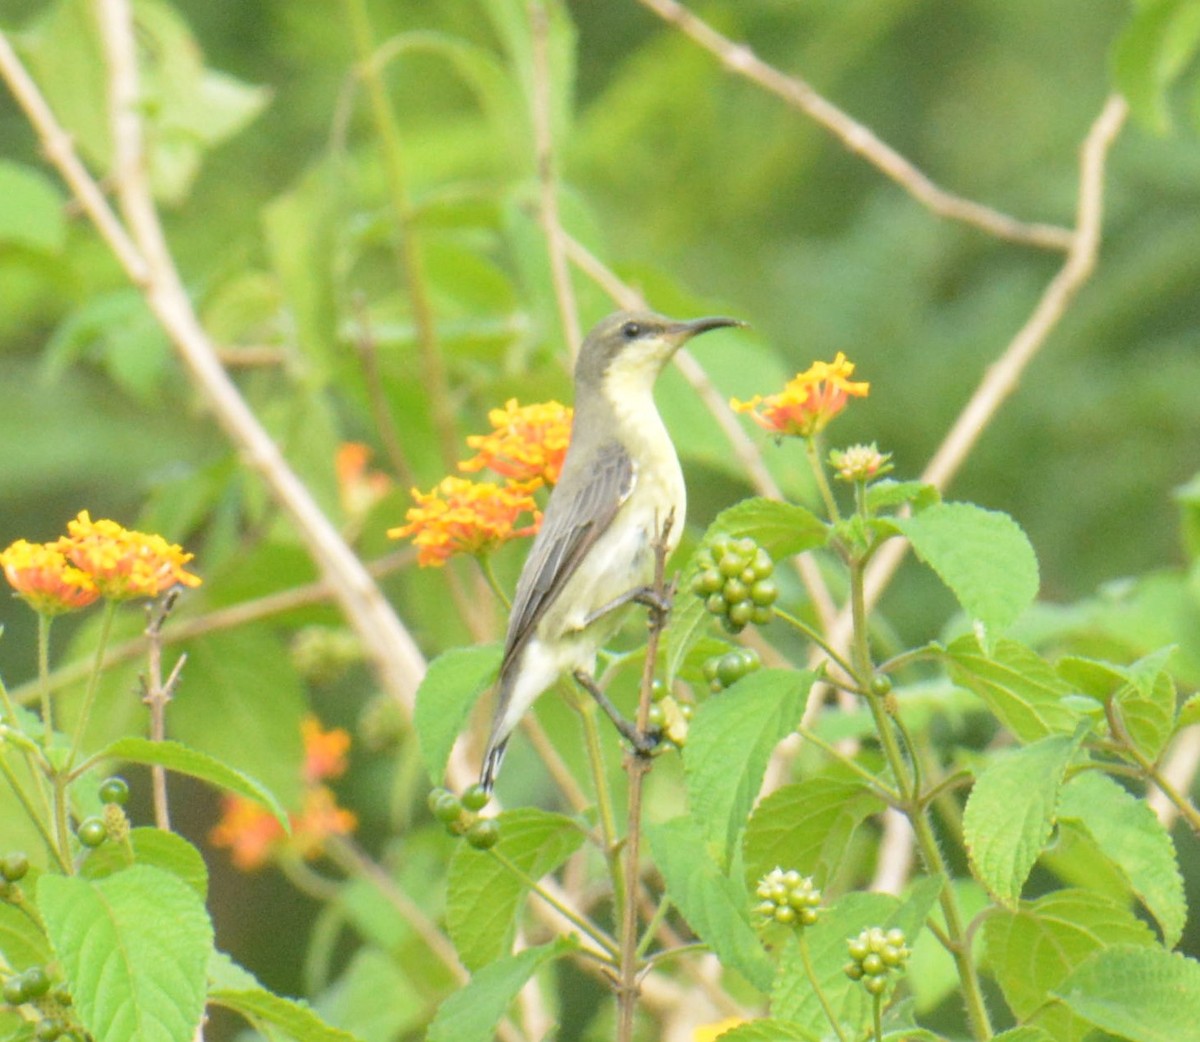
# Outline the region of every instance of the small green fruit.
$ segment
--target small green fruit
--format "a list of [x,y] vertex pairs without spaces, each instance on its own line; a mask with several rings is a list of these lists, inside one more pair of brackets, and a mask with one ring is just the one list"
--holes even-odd
[[17,882],[27,874],[29,867],[29,861],[27,855],[22,852],[11,852],[0,859],[0,875],[7,881],[11,883]]
[[122,806],[126,805],[129,795],[129,787],[123,778],[113,776],[102,782],[99,788],[100,799],[107,804],[116,804]]
[[102,819],[98,817],[89,817],[79,824],[77,831],[77,837],[82,845],[89,848],[95,848],[99,846],[106,840],[108,833],[106,826]]
[[468,787],[461,796],[461,803],[469,811],[476,812],[482,809],[490,801],[490,795],[478,782]]
[[476,849],[486,850],[495,846],[500,837],[500,829],[496,819],[486,818],[475,821],[467,831],[466,836],[468,843]]

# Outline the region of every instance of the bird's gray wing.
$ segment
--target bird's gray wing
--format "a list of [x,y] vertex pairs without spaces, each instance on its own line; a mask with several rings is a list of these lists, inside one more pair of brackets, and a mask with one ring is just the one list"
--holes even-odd
[[505,663],[511,662],[596,541],[607,529],[620,508],[632,492],[635,478],[635,467],[628,453],[618,443],[612,443],[595,456],[602,461],[582,472],[565,467],[562,479],[551,495],[541,526],[519,579],[513,603],[505,649]]

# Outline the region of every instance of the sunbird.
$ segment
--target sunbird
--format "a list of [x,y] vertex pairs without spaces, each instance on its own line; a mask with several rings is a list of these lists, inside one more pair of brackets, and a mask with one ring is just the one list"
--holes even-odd
[[537,698],[568,670],[597,701],[639,753],[648,751],[654,742],[617,713],[593,681],[597,652],[619,627],[630,604],[652,598],[656,543],[665,535],[668,554],[677,545],[686,514],[686,490],[677,454],[653,399],[655,379],[676,351],[692,337],[716,329],[744,324],[727,316],[675,321],[649,311],[623,311],[607,316],[586,336],[574,370],[575,397],[571,436],[558,483],[551,492],[540,528],[517,583],[499,675],[492,729],[481,769],[480,786],[491,792],[513,729]]

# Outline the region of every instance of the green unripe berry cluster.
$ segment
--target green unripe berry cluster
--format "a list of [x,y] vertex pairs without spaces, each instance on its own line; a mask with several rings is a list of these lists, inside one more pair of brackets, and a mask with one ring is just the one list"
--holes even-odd
[[678,700],[661,680],[655,679],[652,684],[652,703],[648,711],[647,724],[650,731],[658,736],[659,742],[656,752],[665,748],[664,742],[668,742],[680,749],[686,744],[688,726],[695,708],[690,702]]
[[10,977],[4,981],[2,992],[4,1001],[12,1007],[41,998],[50,990],[51,980],[42,966],[33,966],[18,974]]
[[846,975],[856,981],[861,980],[865,989],[872,995],[881,995],[887,985],[889,974],[902,969],[910,954],[903,929],[894,928],[886,931],[879,927],[872,927],[865,930],[857,937],[847,941],[850,960],[844,967]]
[[453,836],[465,836],[469,844],[479,850],[491,849],[500,839],[499,825],[495,819],[478,817],[478,812],[482,810],[490,800],[489,794],[477,783],[466,789],[460,797],[444,788],[435,788],[429,794],[428,805],[431,812]]
[[739,647],[723,654],[708,659],[703,663],[702,670],[711,692],[718,693],[750,673],[761,668],[761,659],[757,651],[748,647]]
[[755,893],[761,900],[756,909],[757,914],[765,920],[785,925],[809,926],[815,923],[819,916],[821,893],[815,886],[811,877],[803,876],[796,870],[785,870],[777,867],[760,879]]
[[727,632],[739,633],[747,624],[764,625],[772,619],[771,608],[778,596],[778,589],[772,578],[774,563],[768,553],[751,538],[734,539],[726,536],[717,538],[698,552],[697,559],[699,570],[692,583],[692,592],[704,599],[706,610],[719,618]]

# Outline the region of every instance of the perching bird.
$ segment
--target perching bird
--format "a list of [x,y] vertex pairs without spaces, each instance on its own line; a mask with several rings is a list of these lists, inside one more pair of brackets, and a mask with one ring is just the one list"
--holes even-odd
[[[715,329],[743,324],[733,319],[713,316],[680,323],[650,312],[618,312],[602,320],[585,339],[575,367],[575,402],[571,438],[558,483],[552,492],[539,530],[517,584],[498,681],[496,709],[481,772],[481,786],[491,791],[512,731],[537,698],[568,670],[610,711],[591,679],[598,650],[618,630],[628,604],[646,596],[654,574],[654,547],[669,519],[667,551],[677,546],[686,510],[686,493],[678,457],[653,400],[654,381],[673,354],[693,336]],[[638,746],[646,740],[626,725],[621,732]]]

